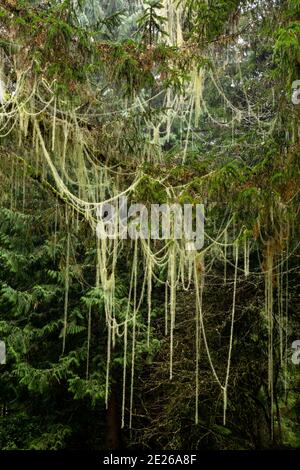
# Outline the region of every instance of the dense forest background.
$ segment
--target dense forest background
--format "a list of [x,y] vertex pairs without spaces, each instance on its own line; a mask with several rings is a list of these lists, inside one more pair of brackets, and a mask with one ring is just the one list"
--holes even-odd
[[[195,450],[300,448],[300,366],[294,345],[300,338],[299,281],[299,156],[300,146],[298,90],[296,81],[300,79],[300,0],[66,0],[56,1],[0,0],[0,339],[6,343],[6,364],[0,365],[0,446],[1,450],[26,449],[187,449]],[[180,240],[104,242],[96,238],[96,209],[102,201],[115,200],[124,192],[132,202],[145,204],[184,203],[205,204],[205,242],[202,250],[187,252]]]

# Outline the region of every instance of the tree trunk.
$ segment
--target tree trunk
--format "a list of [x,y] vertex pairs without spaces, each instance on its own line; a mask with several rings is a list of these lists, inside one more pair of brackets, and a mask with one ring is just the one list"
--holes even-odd
[[106,414],[106,439],[105,443],[106,449],[114,450],[120,448],[120,419],[118,407],[118,402],[117,387],[113,383],[111,392],[108,403],[108,406]]

